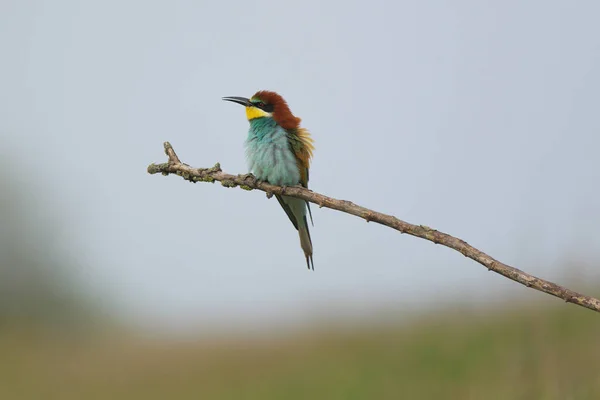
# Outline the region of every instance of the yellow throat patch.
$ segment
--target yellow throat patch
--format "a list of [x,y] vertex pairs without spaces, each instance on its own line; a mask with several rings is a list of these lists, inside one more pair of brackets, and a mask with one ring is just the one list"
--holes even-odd
[[259,108],[250,106],[245,108],[246,112],[247,119],[250,120],[263,117],[272,117],[272,114],[265,111]]

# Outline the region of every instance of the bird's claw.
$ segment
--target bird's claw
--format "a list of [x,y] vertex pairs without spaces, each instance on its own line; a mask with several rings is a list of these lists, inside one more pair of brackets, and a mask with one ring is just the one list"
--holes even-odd
[[255,176],[251,173],[246,173],[248,174],[244,174],[240,175],[240,178],[244,181],[248,180],[249,179],[256,181],[254,182],[258,182],[258,181]]

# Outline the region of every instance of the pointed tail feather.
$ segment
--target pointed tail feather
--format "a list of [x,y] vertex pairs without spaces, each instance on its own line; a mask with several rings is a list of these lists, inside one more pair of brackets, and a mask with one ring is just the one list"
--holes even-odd
[[300,240],[301,246],[305,255],[308,269],[310,270],[312,264],[312,270],[314,270],[313,253],[312,243],[309,228],[307,222],[306,215],[304,215],[299,225],[299,229],[298,229]]
[[307,201],[306,200],[306,205],[308,210],[308,214],[309,214],[311,222],[311,224],[314,228],[314,224],[311,210],[310,205],[311,204]]
[[277,199],[294,226],[298,230],[301,247],[305,255],[308,269],[314,270],[312,241],[311,240],[310,233],[307,221],[307,203],[303,200],[291,197],[276,195]]

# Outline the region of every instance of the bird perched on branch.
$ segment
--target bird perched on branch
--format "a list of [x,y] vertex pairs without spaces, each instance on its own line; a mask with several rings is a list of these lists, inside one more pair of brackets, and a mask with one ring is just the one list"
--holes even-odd
[[[226,97],[222,99],[244,105],[250,126],[245,144],[247,158],[250,170],[258,179],[279,186],[294,186],[299,184],[304,187],[308,187],[310,161],[314,148],[313,141],[308,131],[300,126],[301,119],[293,115],[286,101],[277,93],[270,91],[259,91],[249,99],[242,97]],[[304,200],[283,195],[275,195],[278,201],[299,233],[300,243],[306,258],[307,266],[314,270],[312,242],[307,221],[307,213],[312,221],[309,203]]]

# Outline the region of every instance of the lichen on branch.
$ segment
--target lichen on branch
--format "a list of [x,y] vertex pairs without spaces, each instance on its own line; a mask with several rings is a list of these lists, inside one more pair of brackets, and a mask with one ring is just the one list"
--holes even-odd
[[398,231],[442,245],[456,251],[486,267],[487,269],[523,285],[560,298],[567,302],[600,312],[600,300],[576,292],[556,284],[534,276],[499,261],[458,238],[423,225],[415,225],[401,220],[391,215],[384,214],[355,204],[345,200],[340,200],[317,193],[300,186],[286,187],[276,186],[258,180],[251,174],[233,175],[222,172],[219,162],[210,168],[195,168],[181,162],[169,142],[164,142],[164,148],[169,162],[158,164],[150,164],[147,169],[148,173],[166,175],[175,174],[191,182],[211,182],[220,181],[222,186],[231,188],[239,187],[245,190],[260,190],[266,192],[268,196],[275,194],[282,194],[303,199],[319,206],[336,210],[362,218],[369,222],[374,222],[389,227]]

